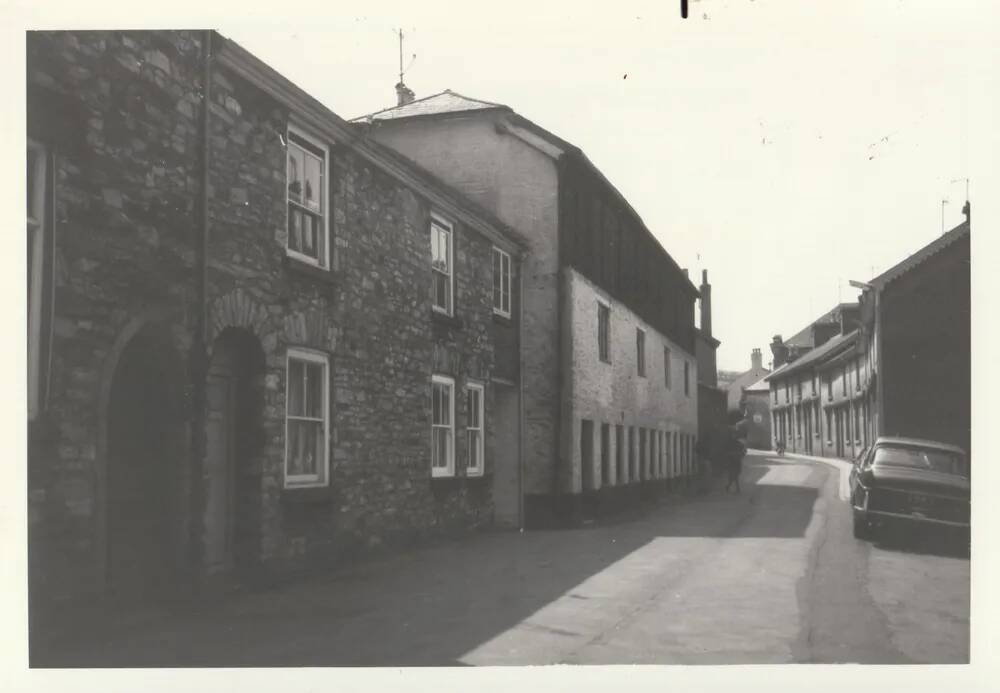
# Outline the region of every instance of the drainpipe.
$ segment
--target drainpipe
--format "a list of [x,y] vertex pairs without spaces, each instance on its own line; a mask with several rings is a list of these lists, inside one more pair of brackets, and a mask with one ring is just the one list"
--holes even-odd
[[525,356],[524,339],[524,253],[519,257],[518,272],[518,319],[517,326],[519,361],[518,381],[519,385],[518,400],[518,432],[519,459],[518,466],[518,517],[519,529],[523,531],[525,527],[525,511],[524,506],[526,455],[526,425],[524,383]]
[[188,546],[189,566],[193,590],[197,590],[200,583],[200,572],[203,561],[201,541],[204,503],[204,488],[203,471],[207,445],[205,427],[205,415],[207,406],[208,332],[207,278],[207,261],[210,226],[209,209],[211,69],[213,30],[202,31],[202,99],[201,122],[201,185],[199,193],[200,236],[197,249],[197,263],[196,292],[198,304],[197,325],[190,366],[193,389],[190,432],[192,443]]

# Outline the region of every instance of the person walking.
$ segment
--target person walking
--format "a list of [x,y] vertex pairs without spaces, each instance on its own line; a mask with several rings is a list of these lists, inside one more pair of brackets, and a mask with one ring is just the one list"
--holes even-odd
[[743,459],[746,449],[742,441],[738,439],[734,433],[730,433],[726,447],[727,469],[728,475],[725,490],[728,494],[730,488],[735,484],[736,492],[741,494],[740,481]]

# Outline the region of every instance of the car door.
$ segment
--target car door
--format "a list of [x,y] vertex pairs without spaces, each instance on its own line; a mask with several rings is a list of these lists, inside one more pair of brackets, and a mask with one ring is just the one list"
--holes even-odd
[[850,496],[853,502],[854,496],[860,473],[864,465],[871,446],[863,449],[854,459],[849,477]]

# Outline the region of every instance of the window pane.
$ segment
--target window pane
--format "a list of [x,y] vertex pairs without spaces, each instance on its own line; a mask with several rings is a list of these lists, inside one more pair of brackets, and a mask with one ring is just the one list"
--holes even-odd
[[294,251],[301,252],[303,247],[302,236],[302,212],[289,203],[288,220],[289,225],[288,234],[288,247]]
[[324,369],[322,365],[310,363],[305,365],[305,376],[306,380],[305,387],[306,400],[305,409],[305,415],[314,418],[323,418],[323,373]]
[[468,438],[469,442],[469,467],[478,469],[481,465],[479,445],[480,437],[480,431],[476,430],[470,430]]
[[288,378],[287,399],[286,408],[289,415],[294,416],[301,416],[305,413],[303,408],[304,396],[303,388],[304,370],[304,362],[290,358],[288,369]]
[[305,154],[304,159],[304,185],[303,204],[311,210],[318,213],[322,212],[323,208],[322,202],[323,198],[323,174],[322,176],[323,163],[321,159],[309,154]]
[[432,442],[432,466],[440,468],[447,468],[451,449],[451,429],[440,427],[433,429]]
[[304,154],[298,146],[289,141],[288,150],[288,195],[289,199],[302,204],[303,173],[302,168],[302,161]]
[[288,474],[291,476],[318,475],[320,467],[320,462],[323,458],[323,426],[317,422],[294,420],[288,420]]
[[441,423],[444,425],[451,425],[451,421],[452,405],[450,400],[451,394],[451,388],[447,385],[440,385],[441,397]]

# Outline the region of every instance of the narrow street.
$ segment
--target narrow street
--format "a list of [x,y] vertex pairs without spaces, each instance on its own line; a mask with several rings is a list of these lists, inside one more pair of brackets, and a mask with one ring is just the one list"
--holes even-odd
[[88,623],[86,636],[68,634],[38,652],[37,666],[225,666],[372,665],[687,664],[819,662],[902,663],[960,663],[969,659],[969,560],[936,544],[864,543],[852,537],[848,504],[841,497],[838,469],[824,463],[752,454],[747,457],[742,493],[670,498],[640,517],[580,530],[491,534],[420,550],[180,613],[158,614],[101,627]]

